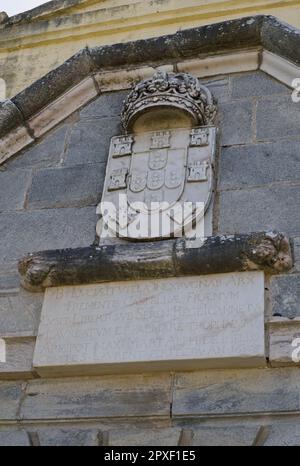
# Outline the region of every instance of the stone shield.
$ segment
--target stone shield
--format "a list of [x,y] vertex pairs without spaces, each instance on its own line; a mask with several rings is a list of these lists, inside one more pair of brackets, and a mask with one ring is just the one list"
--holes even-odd
[[[112,138],[102,201],[111,202],[119,209],[120,193],[126,198],[128,217],[124,222],[124,203],[122,210],[122,222],[117,220],[114,225],[108,225],[115,235],[124,238],[139,240],[164,238],[176,234],[176,230],[180,230],[195,219],[192,214],[179,216],[178,212],[184,203],[203,203],[203,215],[209,204],[211,197],[213,185],[213,164],[216,141],[216,127],[200,127],[191,129],[187,128],[140,133]],[[173,219],[177,211],[173,230],[171,234],[161,230],[143,232],[140,237],[136,231],[126,231],[132,222],[146,221],[150,224],[154,214],[158,216],[162,214]],[[125,145],[127,150],[121,150]],[[119,151],[118,144],[122,145]]]

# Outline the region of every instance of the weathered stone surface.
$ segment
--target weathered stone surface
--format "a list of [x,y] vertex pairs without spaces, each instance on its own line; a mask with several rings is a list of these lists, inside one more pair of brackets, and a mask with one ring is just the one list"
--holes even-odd
[[219,104],[219,112],[221,135],[221,146],[229,146],[237,144],[245,144],[251,142],[252,138],[252,127],[253,107],[253,103],[249,100],[243,100],[245,101],[224,102]]
[[288,423],[284,422],[277,423],[271,426],[268,437],[265,443],[265,446],[299,446],[300,442],[300,425],[299,421],[298,421]]
[[201,79],[201,83],[207,86],[217,101],[218,103],[225,102],[229,100],[230,93],[229,84],[229,77],[223,77],[219,78],[206,80]]
[[[36,429],[27,427],[27,432],[23,430],[0,430],[0,446],[31,446],[30,437],[34,436],[40,446],[93,446],[102,445],[102,437],[108,438],[103,445],[116,446],[177,446],[182,429],[178,427],[169,428],[157,427],[134,426],[120,423],[120,428],[106,426],[110,430],[104,431],[94,428],[78,428],[73,427],[55,428],[48,427]],[[253,445],[257,434],[260,428],[259,424],[255,425],[247,425],[234,423],[201,425],[190,421],[186,427],[191,433],[191,441],[187,446],[249,446]],[[266,437],[261,445],[268,446],[298,446],[300,441],[300,433],[299,421],[273,421],[272,425],[266,426]]]
[[299,235],[300,231],[300,219],[299,215],[300,191],[299,186],[282,184],[254,189],[221,192],[220,197],[220,214],[218,231],[225,234],[239,232],[243,232],[276,229],[284,231],[288,234],[295,235]]
[[109,446],[153,446],[157,447],[162,446],[177,446],[179,441],[181,430],[180,428],[137,428],[131,427],[123,428],[125,427],[117,429],[113,429],[109,430]]
[[22,406],[21,415],[22,419],[52,419],[80,417],[87,418],[108,417],[106,418],[141,416],[164,416],[169,417],[170,405],[171,374],[164,374],[159,376],[153,375],[135,375],[119,377],[80,378],[76,379],[70,378],[61,379],[29,381],[25,399]]
[[78,0],[64,0],[63,3],[59,2],[54,3],[49,3],[49,2],[39,5],[34,8],[24,12],[21,12],[8,18],[9,25],[12,25],[20,23],[25,23],[34,20],[38,19],[39,17],[57,12],[60,12],[68,7],[72,7],[78,3]]
[[96,429],[86,429],[86,430],[78,428],[61,428],[63,429],[55,428],[49,428],[45,429],[38,429],[36,432],[41,446],[99,446],[101,438],[101,433]]
[[0,171],[0,211],[20,210],[24,207],[26,195],[28,190],[31,179],[31,170],[18,170],[13,172]]
[[93,100],[98,95],[98,91],[96,89],[94,81],[92,77],[88,77],[68,91],[63,95],[49,104],[48,106],[32,117],[28,121],[28,125],[35,137],[39,138],[49,131],[61,122],[69,117],[88,102]]
[[18,262],[22,285],[27,289],[36,291],[49,287],[89,284],[111,281],[148,279],[235,272],[263,270],[269,273],[276,273],[291,270],[293,263],[289,239],[280,233],[272,232],[261,232],[248,235],[236,235],[213,237],[208,237],[200,245],[183,239],[130,244],[95,246],[83,248],[60,250],[51,250],[28,255]]
[[34,145],[23,152],[10,159],[5,165],[6,169],[25,168],[33,167],[36,168],[43,168],[58,165],[63,154],[67,131],[69,130],[69,125],[63,125],[49,134],[39,143]]
[[8,21],[9,19],[9,17],[6,12],[1,12],[0,15],[0,24],[2,24]]
[[25,126],[20,126],[12,130],[2,137],[0,139],[0,165],[2,164],[11,157],[23,149],[27,146],[34,142],[34,140]]
[[12,261],[21,257],[26,252],[31,252],[38,249],[49,248],[66,247],[84,245],[93,243],[95,236],[96,215],[94,206],[84,208],[56,209],[27,212],[4,213],[0,215],[0,262]]
[[300,323],[298,319],[295,321],[287,321],[286,318],[275,317],[268,323],[269,343],[269,360],[272,367],[280,366],[293,365],[299,364],[300,360],[299,359],[300,352],[298,348],[300,347]]
[[100,201],[103,185],[105,173],[105,163],[99,164],[77,165],[79,166],[39,170],[34,174],[28,198],[28,209],[34,209],[69,207],[81,207],[89,205],[95,205]]
[[[289,27],[271,16],[259,16],[238,19],[178,32],[173,35],[150,39],[83,50],[69,59],[62,65],[42,78],[14,98],[14,102],[27,119],[31,116],[91,73],[96,68],[102,69],[140,63],[160,61],[162,56],[167,60],[177,58],[181,59],[189,58],[199,54],[229,51],[245,47],[262,46],[272,52],[276,53],[295,63],[299,62],[298,53],[299,36],[295,28]],[[12,125],[9,117],[4,125]]]
[[300,237],[296,237],[293,241],[294,256],[295,260],[294,265],[295,271],[300,272]]
[[207,367],[265,366],[264,315],[264,276],[262,272],[211,275],[206,277],[191,277],[92,285],[80,287],[53,288],[46,291],[33,362],[36,371],[43,376],[74,374],[79,375],[133,372],[160,370],[190,370]]
[[299,394],[300,382],[300,373],[297,367],[286,369],[257,369],[233,371],[209,371],[186,374],[176,374],[173,402],[173,416],[204,415],[216,415],[250,413],[260,413],[296,411],[300,408]]
[[276,81],[272,78],[266,74],[260,71],[249,73],[245,73],[244,75],[234,76],[231,77],[231,97],[234,99],[238,98],[255,97],[264,97],[268,95],[281,94],[289,94],[290,96],[291,91],[288,87]]
[[11,420],[16,419],[18,408],[21,400],[22,392],[23,387],[21,383],[1,381],[0,384],[0,420]]
[[258,430],[257,426],[234,425],[235,423],[231,424],[208,426],[190,426],[193,433],[192,445],[195,446],[251,446],[252,445]]
[[[283,151],[281,155],[282,157],[283,163],[281,163],[281,158],[278,153],[278,157],[276,161],[271,153],[270,158],[272,161],[270,171],[266,168],[270,165],[259,164],[259,158],[257,155],[257,164],[253,162],[253,169],[247,165],[241,164],[240,161],[233,160],[234,155],[232,152],[232,165],[230,164],[232,168],[232,174],[230,182],[229,180],[229,171],[227,171],[227,175],[228,185],[223,189],[230,189],[236,187],[242,187],[247,186],[248,180],[250,180],[251,186],[255,186],[256,180],[261,181],[266,181],[271,183],[274,181],[278,182],[277,176],[284,176],[283,181],[289,181],[290,177],[295,180],[297,165],[292,166],[292,161],[289,156],[289,158],[285,160],[285,154]],[[289,229],[291,225],[292,230],[297,222],[298,217],[298,212],[294,206],[294,201],[290,204],[294,210],[293,209],[293,214],[289,215],[288,218],[281,218],[282,212],[281,206],[279,206],[278,210],[274,210],[269,213],[268,212],[269,207],[273,209],[273,205],[271,201],[273,194],[269,193],[270,194],[267,198],[259,196],[257,202],[254,194],[251,198],[251,205],[250,203],[251,211],[249,216],[247,204],[243,204],[240,210],[239,214],[242,218],[242,227],[247,231],[252,228],[252,223],[251,215],[255,209],[256,210],[252,217],[255,219],[257,215],[260,215],[260,220],[256,222],[260,225],[264,223],[264,217],[267,216],[267,221],[268,227],[274,228],[280,220],[283,230]],[[285,41],[287,39],[282,38],[283,42],[279,40],[277,34],[274,40],[273,38],[273,45],[271,44],[273,48],[280,47],[278,48],[284,47],[284,53],[288,54],[293,53],[296,58],[299,54],[299,43],[297,49],[289,47]],[[21,318],[21,310],[22,302],[20,299],[20,310],[18,316],[14,314],[7,315],[2,321],[0,327],[3,322],[3,326],[8,325],[8,330],[13,329],[13,320],[17,318],[20,320]],[[61,234],[61,239],[56,239],[57,242],[64,241],[67,246],[71,245],[70,244],[70,238],[75,234],[76,236],[76,230],[77,226],[74,221],[73,226],[73,233],[70,228],[68,235],[68,239],[65,235],[65,231],[62,226],[60,230]],[[276,194],[274,201],[282,203],[284,200],[286,192],[288,189],[288,187],[283,188],[283,184],[280,186],[278,186],[278,199]],[[16,226],[18,229],[18,241],[20,241],[20,237],[24,234],[27,235],[26,230],[30,227],[27,225],[25,225],[25,229],[23,230],[22,222],[18,222]],[[28,238],[32,238],[36,242],[36,236],[39,230],[39,225],[38,221],[35,225],[36,230],[31,230],[31,237],[28,234]],[[50,240],[47,237],[44,243],[41,240],[38,247],[43,248],[52,247],[48,245],[52,243],[51,237]],[[282,386],[284,387],[282,392],[283,399],[285,395],[284,391],[287,387],[288,381],[282,380]],[[29,154],[29,152],[23,156],[17,157],[12,162],[19,160],[24,160],[25,165],[25,159]],[[227,92],[224,88],[224,96],[222,89],[221,95],[221,99],[226,102],[227,96]],[[47,227],[43,227],[43,231],[42,234],[45,234],[45,229],[51,228],[51,224],[52,218],[50,213],[49,223]],[[14,232],[14,223],[10,223],[10,233],[15,239]],[[11,278],[11,282],[9,279],[7,282],[8,287],[14,286],[14,280],[15,279]],[[230,224],[230,218],[226,224],[227,231],[231,231]],[[297,266],[297,245],[295,242],[296,260],[296,268]],[[273,172],[273,168],[278,165],[280,169],[276,169],[277,173]],[[237,204],[232,208],[235,210],[239,209],[239,205]],[[37,154],[36,165],[39,168],[38,156]],[[7,242],[9,238],[8,233],[5,237],[5,241]],[[47,157],[45,156],[44,162],[47,167]],[[242,199],[245,200],[248,195],[248,191]],[[244,86],[244,81],[239,83],[239,86]],[[269,200],[265,207],[264,200]],[[25,328],[28,329],[31,325],[31,323],[28,327],[26,322]],[[180,53],[180,48],[174,52],[176,53]],[[266,88],[266,92],[271,92],[272,90]],[[80,224],[81,222],[80,218],[78,218],[77,223]],[[55,157],[55,161],[53,160],[54,164],[55,162],[60,159]],[[82,245],[86,245],[86,241],[82,241]],[[283,194],[279,195],[279,191],[283,189],[282,193]],[[76,218],[76,213],[74,208],[74,218]],[[287,399],[289,404],[290,397],[288,395]],[[221,435],[226,436],[226,432],[223,434],[221,430]],[[246,176],[244,178],[244,172],[248,172]],[[286,166],[291,167],[291,169],[286,169]],[[261,169],[263,177],[259,173]],[[286,214],[283,208],[283,216]],[[287,32],[285,38],[290,34]],[[46,222],[46,218],[45,216],[43,222]],[[224,399],[226,396],[226,392],[224,392]],[[4,227],[2,223],[0,229]],[[207,439],[211,438],[208,434]],[[279,145],[277,145],[281,147],[281,140]],[[256,155],[253,151],[253,154],[256,158]],[[297,234],[299,238],[299,229]],[[250,92],[253,93],[252,87]],[[273,149],[276,150],[275,144]],[[77,240],[80,241],[79,235]],[[234,390],[233,384],[231,389]],[[240,228],[236,231],[240,232]],[[39,166],[44,168],[44,165]],[[285,410],[284,405],[282,410]],[[273,132],[277,134],[276,130]],[[34,166],[35,162],[31,164]],[[236,170],[240,171],[238,174]],[[275,179],[273,181],[273,174]],[[237,227],[239,222],[237,220]],[[221,401],[223,404],[223,397]],[[269,117],[272,118],[273,114]],[[292,200],[293,196],[289,199]],[[255,169],[257,173],[255,175]],[[21,230],[22,234],[19,234]],[[23,327],[23,323],[22,325],[19,327]],[[290,436],[293,434],[290,432]],[[248,396],[246,393],[245,397]],[[241,95],[241,100],[243,97]],[[281,130],[277,132],[280,133]],[[228,157],[227,161],[230,159]],[[16,328],[16,333],[18,330]],[[278,392],[280,389],[278,387]],[[275,110],[278,112],[278,109]],[[241,185],[238,183],[241,182]],[[260,395],[263,397],[263,394]],[[249,84],[251,85],[251,81]],[[71,155],[70,153],[67,155]],[[251,155],[249,152],[249,156]],[[264,176],[264,180],[262,179]],[[251,397],[250,393],[249,397]],[[2,239],[1,244],[2,246]]]
[[86,77],[93,71],[93,63],[87,49],[84,49],[73,56],[60,66],[49,73],[15,96],[12,100],[25,117],[27,119],[32,116],[47,105],[50,102],[61,95],[70,88],[77,84]]
[[80,111],[80,118],[88,118],[95,117],[99,118],[116,116],[120,115],[122,108],[123,100],[128,96],[128,89],[127,91],[107,92],[101,95],[93,102],[89,104]]
[[22,115],[18,108],[15,106],[11,100],[0,101],[0,138],[11,130],[22,124],[23,120]]
[[300,114],[300,108],[299,104],[293,102],[290,94],[286,96],[279,96],[277,97],[273,96],[259,101],[257,106],[256,129],[257,139],[260,140],[273,139],[299,136]]
[[[246,51],[221,54],[216,54],[208,56],[201,56],[180,62],[176,63],[176,69],[180,72],[182,71],[191,73],[193,75],[203,79],[207,78],[212,81],[222,81],[227,79],[228,75],[235,73],[249,72],[250,71],[257,70],[259,66],[259,51],[254,49]],[[228,96],[229,98],[230,90],[228,87]],[[219,76],[219,78],[211,78],[212,76],[216,77]]]
[[232,20],[182,31],[181,30],[172,35],[125,43],[127,44],[115,44],[111,46],[97,47],[90,49],[91,56],[97,68],[102,69],[109,67],[114,67],[138,63],[151,63],[160,61],[162,56],[167,60],[178,58],[182,59],[191,57],[201,53],[204,54],[218,50],[225,50],[240,49],[245,43],[250,47],[260,44],[260,31],[265,17],[257,15],[253,17],[248,17],[236,20]]
[[[136,418],[130,423],[124,423],[119,419],[118,423],[111,421],[107,424],[100,425],[100,429],[93,427],[89,428],[85,427],[66,426],[62,428],[57,427],[29,428],[25,431],[0,431],[0,445],[29,445],[29,438],[34,436],[41,446],[123,446],[202,446],[249,446],[254,445],[273,446],[299,446],[299,424],[297,420],[269,421],[269,425],[263,426],[259,422],[253,423],[249,422],[239,423],[235,421],[207,422],[201,424],[195,420],[183,421],[177,418],[173,423],[174,427],[165,427],[152,421],[140,425]],[[189,443],[180,443],[181,436],[183,431],[189,434]],[[262,439],[256,439],[263,428],[264,434]]]
[[18,293],[11,293],[2,289],[0,292],[0,336],[16,336],[21,335],[25,336],[36,335],[43,301],[43,294],[39,293],[33,294],[21,289]]
[[66,154],[65,165],[83,164],[92,163],[106,162],[108,156],[110,141],[111,137],[122,133],[120,122],[120,118],[115,118],[108,117],[104,118],[91,120],[82,120],[74,125],[71,133],[70,140]]
[[219,51],[243,46],[248,41],[255,45],[260,41],[259,32],[263,22],[266,17],[261,15],[257,15],[252,17],[245,17],[240,19],[240,21],[235,21],[229,20],[222,23],[218,23],[188,30],[180,30],[176,33],[177,41],[176,41],[181,57],[190,57],[195,54],[191,51],[198,49],[199,52],[204,54],[216,46]]
[[[100,238],[100,244],[105,244],[106,228],[110,230],[111,235],[127,239],[151,240],[182,236],[183,227],[185,238],[196,234],[193,225],[196,220],[198,233],[204,223],[208,223],[207,216],[203,221],[203,213],[188,216],[185,211],[183,217],[181,209],[185,207],[184,202],[199,203],[206,212],[211,202],[214,180],[214,172],[212,167],[215,159],[217,129],[213,127],[203,129],[199,127],[192,130],[188,127],[184,128],[170,129],[162,133],[154,126],[156,120],[161,121],[156,113],[157,107],[155,101],[150,104],[141,91],[135,107],[131,107],[129,95],[124,108],[128,109],[121,116],[124,126],[132,128],[135,112],[140,110],[141,103],[143,115],[147,114],[150,119],[143,127],[142,131],[112,138],[110,146],[102,198],[97,213],[101,212],[103,204],[110,203],[120,210],[120,195],[128,197],[128,204],[146,202],[147,208],[135,213],[134,223],[120,222],[114,226],[110,215],[105,215],[97,231]],[[185,104],[181,101],[189,98],[180,95],[181,78],[186,75],[166,75],[169,89],[173,89],[171,99],[176,99],[177,106],[169,109],[167,118],[173,118],[174,124],[180,126],[182,119],[178,117],[178,106],[184,113]],[[163,201],[169,203],[169,208],[164,207],[163,212],[150,212],[150,202],[155,201]],[[190,117],[196,120],[203,118],[200,102],[190,102],[191,106],[198,108],[199,114],[190,110]],[[207,100],[212,103],[212,97],[208,88],[202,87],[203,95],[207,95]],[[170,223],[170,218],[174,217],[174,202],[178,202],[175,211],[180,210],[180,215],[176,214],[177,221]],[[129,219],[133,211],[130,206],[124,206],[124,214],[128,213]],[[151,81],[155,89],[160,82],[155,75]],[[176,80],[176,92],[170,83],[171,79]],[[197,79],[193,83],[193,89],[200,85]],[[161,151],[156,151],[161,144],[166,147]],[[121,151],[125,152],[121,158],[115,154]],[[148,86],[149,79],[139,86]],[[148,104],[155,113],[155,117],[148,108]],[[150,228],[150,223],[157,226],[159,228]],[[147,101],[146,108],[142,103]],[[148,98],[153,99],[150,92]],[[160,178],[157,184],[157,174]],[[140,228],[134,228],[140,223]],[[186,124],[186,115],[183,120]],[[191,139],[193,147],[190,147]],[[201,206],[198,211],[202,211]]]
[[300,180],[300,169],[299,140],[281,140],[275,143],[254,144],[238,147],[227,147],[222,149],[220,161],[219,189],[240,189],[246,187],[266,185],[273,182],[282,181],[291,181]]
[[272,277],[270,284],[270,290],[272,310],[273,315],[276,315],[290,318],[290,319],[300,315],[300,275],[298,274],[292,275],[285,275],[276,277]]
[[132,86],[142,80],[150,77],[154,74],[157,69],[162,70],[167,72],[171,72],[174,70],[174,66],[171,64],[166,65],[162,65],[157,68],[152,67],[148,66],[138,66],[137,68],[129,69],[124,69],[117,71],[108,71],[100,72],[94,75],[94,77],[102,93],[109,92],[113,92],[132,88]]
[[0,379],[19,379],[23,378],[33,377],[32,370],[32,366],[33,354],[35,343],[35,338],[4,338],[6,345],[6,362],[0,362]]
[[18,293],[20,290],[20,280],[16,269],[13,268],[1,267],[0,272],[0,296],[4,296],[8,294],[9,293]]
[[[8,261],[4,263],[0,263],[0,290],[15,289],[13,290],[19,289],[20,282],[18,274],[18,262],[16,261]],[[7,282],[8,286],[5,286]],[[10,286],[13,285],[12,287]]]
[[262,23],[261,34],[261,39],[263,47],[267,50],[286,58],[288,60],[300,64],[299,53],[299,30],[290,25],[282,22],[277,18],[273,16],[265,16]]
[[[261,54],[260,70],[271,76],[276,80],[284,84],[289,88],[293,88],[293,82],[295,78],[298,74],[299,67],[294,63],[285,59],[280,56],[268,51],[269,50],[264,49]],[[291,89],[290,93],[292,94],[293,90]]]
[[[188,113],[190,123],[191,121],[194,126],[209,126],[214,125],[217,111],[217,107],[211,94],[208,88],[201,85],[197,78],[187,73],[165,73],[158,72],[148,79],[142,81],[129,92],[124,102],[121,117],[123,127],[126,132],[134,131],[136,127],[135,123],[142,114],[153,111],[157,111],[161,105],[166,110],[176,110],[178,116],[178,111],[186,117]],[[152,120],[157,118],[154,114],[150,114]],[[159,130],[162,127],[152,128]]]
[[0,430],[0,446],[9,446],[13,447],[20,446],[30,446],[30,443],[28,435],[26,431],[22,430],[12,430],[8,431]]

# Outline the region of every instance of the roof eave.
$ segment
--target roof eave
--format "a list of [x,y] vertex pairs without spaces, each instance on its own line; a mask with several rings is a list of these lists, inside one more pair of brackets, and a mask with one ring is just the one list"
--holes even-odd
[[280,56],[296,65],[300,65],[300,31],[272,16],[257,15],[179,31],[174,34],[153,38],[92,48],[87,47],[16,95],[10,100],[0,103],[0,138],[19,126],[21,121],[25,122],[63,94],[89,76],[96,72],[145,65],[158,65],[162,63],[173,63],[187,59],[194,58],[252,48],[262,48]]

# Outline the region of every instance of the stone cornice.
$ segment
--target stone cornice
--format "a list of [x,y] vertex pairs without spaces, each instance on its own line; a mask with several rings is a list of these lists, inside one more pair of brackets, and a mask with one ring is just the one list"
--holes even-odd
[[[50,127],[45,120],[50,118],[53,113],[50,106],[55,106],[55,113],[60,114],[55,103],[66,93],[78,95],[80,90],[84,89],[84,98],[80,98],[77,108],[70,106],[70,113],[89,101],[102,91],[97,78],[98,73],[127,71],[139,67],[157,67],[164,65],[184,67],[188,60],[196,59],[200,61],[213,57],[251,50],[267,51],[263,53],[281,57],[289,63],[290,69],[296,71],[300,64],[300,31],[282,22],[271,16],[254,16],[180,31],[175,34],[132,42],[83,49],[61,65],[31,85],[11,99],[0,103],[0,136],[1,140],[0,155],[0,163],[2,163],[15,153],[45,133]],[[18,143],[15,147],[5,147],[10,144],[11,139],[16,139]],[[272,68],[272,61],[268,55],[267,72]],[[36,129],[35,124],[43,119],[43,128]],[[91,89],[87,92],[86,80],[91,84]],[[11,131],[20,136],[11,135]],[[69,116],[64,113],[64,117]]]
[[169,27],[168,32],[172,32],[185,27],[192,27],[196,24],[202,24],[213,23],[225,17],[230,18],[262,13],[280,14],[280,8],[300,7],[300,1],[288,0],[281,2],[270,0],[253,0],[251,6],[247,0],[242,0],[234,4],[229,0],[187,0],[183,3],[175,0],[162,2],[157,2],[150,0],[120,0],[116,3],[110,0],[55,0],[31,10],[6,19],[0,27],[0,51],[7,49],[14,50],[30,48],[52,43],[57,44],[80,38],[84,41],[93,35],[102,39],[101,43],[112,43],[115,35],[121,32],[127,37],[137,38],[135,31],[140,30],[146,31],[146,37],[157,36],[157,32],[153,33],[153,28],[159,31],[164,25]]
[[59,14],[61,12],[67,13],[69,9],[75,6],[82,4],[86,2],[86,0],[53,0],[46,3],[24,12],[15,15],[7,18],[6,22],[6,26],[10,26],[35,20],[40,19],[51,16],[55,14]]
[[18,263],[22,286],[31,291],[39,291],[48,287],[89,284],[114,281],[174,277],[189,275],[202,275],[257,270],[261,270],[271,274],[281,273],[291,269],[293,262],[289,239],[285,235],[274,232],[261,232],[239,235],[208,237],[201,245],[183,239],[138,243],[129,243],[125,245],[116,245],[94,246],[83,248],[46,251],[29,254]]

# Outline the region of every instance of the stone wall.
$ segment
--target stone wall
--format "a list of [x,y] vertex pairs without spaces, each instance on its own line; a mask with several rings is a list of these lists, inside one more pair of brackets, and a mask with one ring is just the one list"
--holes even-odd
[[295,255],[295,267],[289,274],[268,278],[266,284],[267,298],[266,321],[272,321],[267,327],[271,333],[266,345],[269,358],[265,369],[210,370],[188,373],[170,373],[54,379],[39,379],[32,369],[32,356],[43,296],[20,290],[16,266],[18,259],[28,252],[45,249],[87,246],[95,242],[96,206],[101,197],[110,137],[120,133],[119,116],[125,91],[107,93],[73,115],[41,141],[8,161],[0,170],[0,335],[6,341],[8,362],[0,365],[0,444],[155,445],[250,444],[300,444],[300,369],[283,354],[282,341],[290,339],[290,329],[299,334],[300,322],[300,220],[299,216],[300,194],[299,132],[300,104],[292,103],[291,90],[260,71],[213,78],[205,81],[218,99],[222,149],[218,161],[218,179],[214,210],[214,233],[238,233],[272,229],[284,231],[292,237]]

